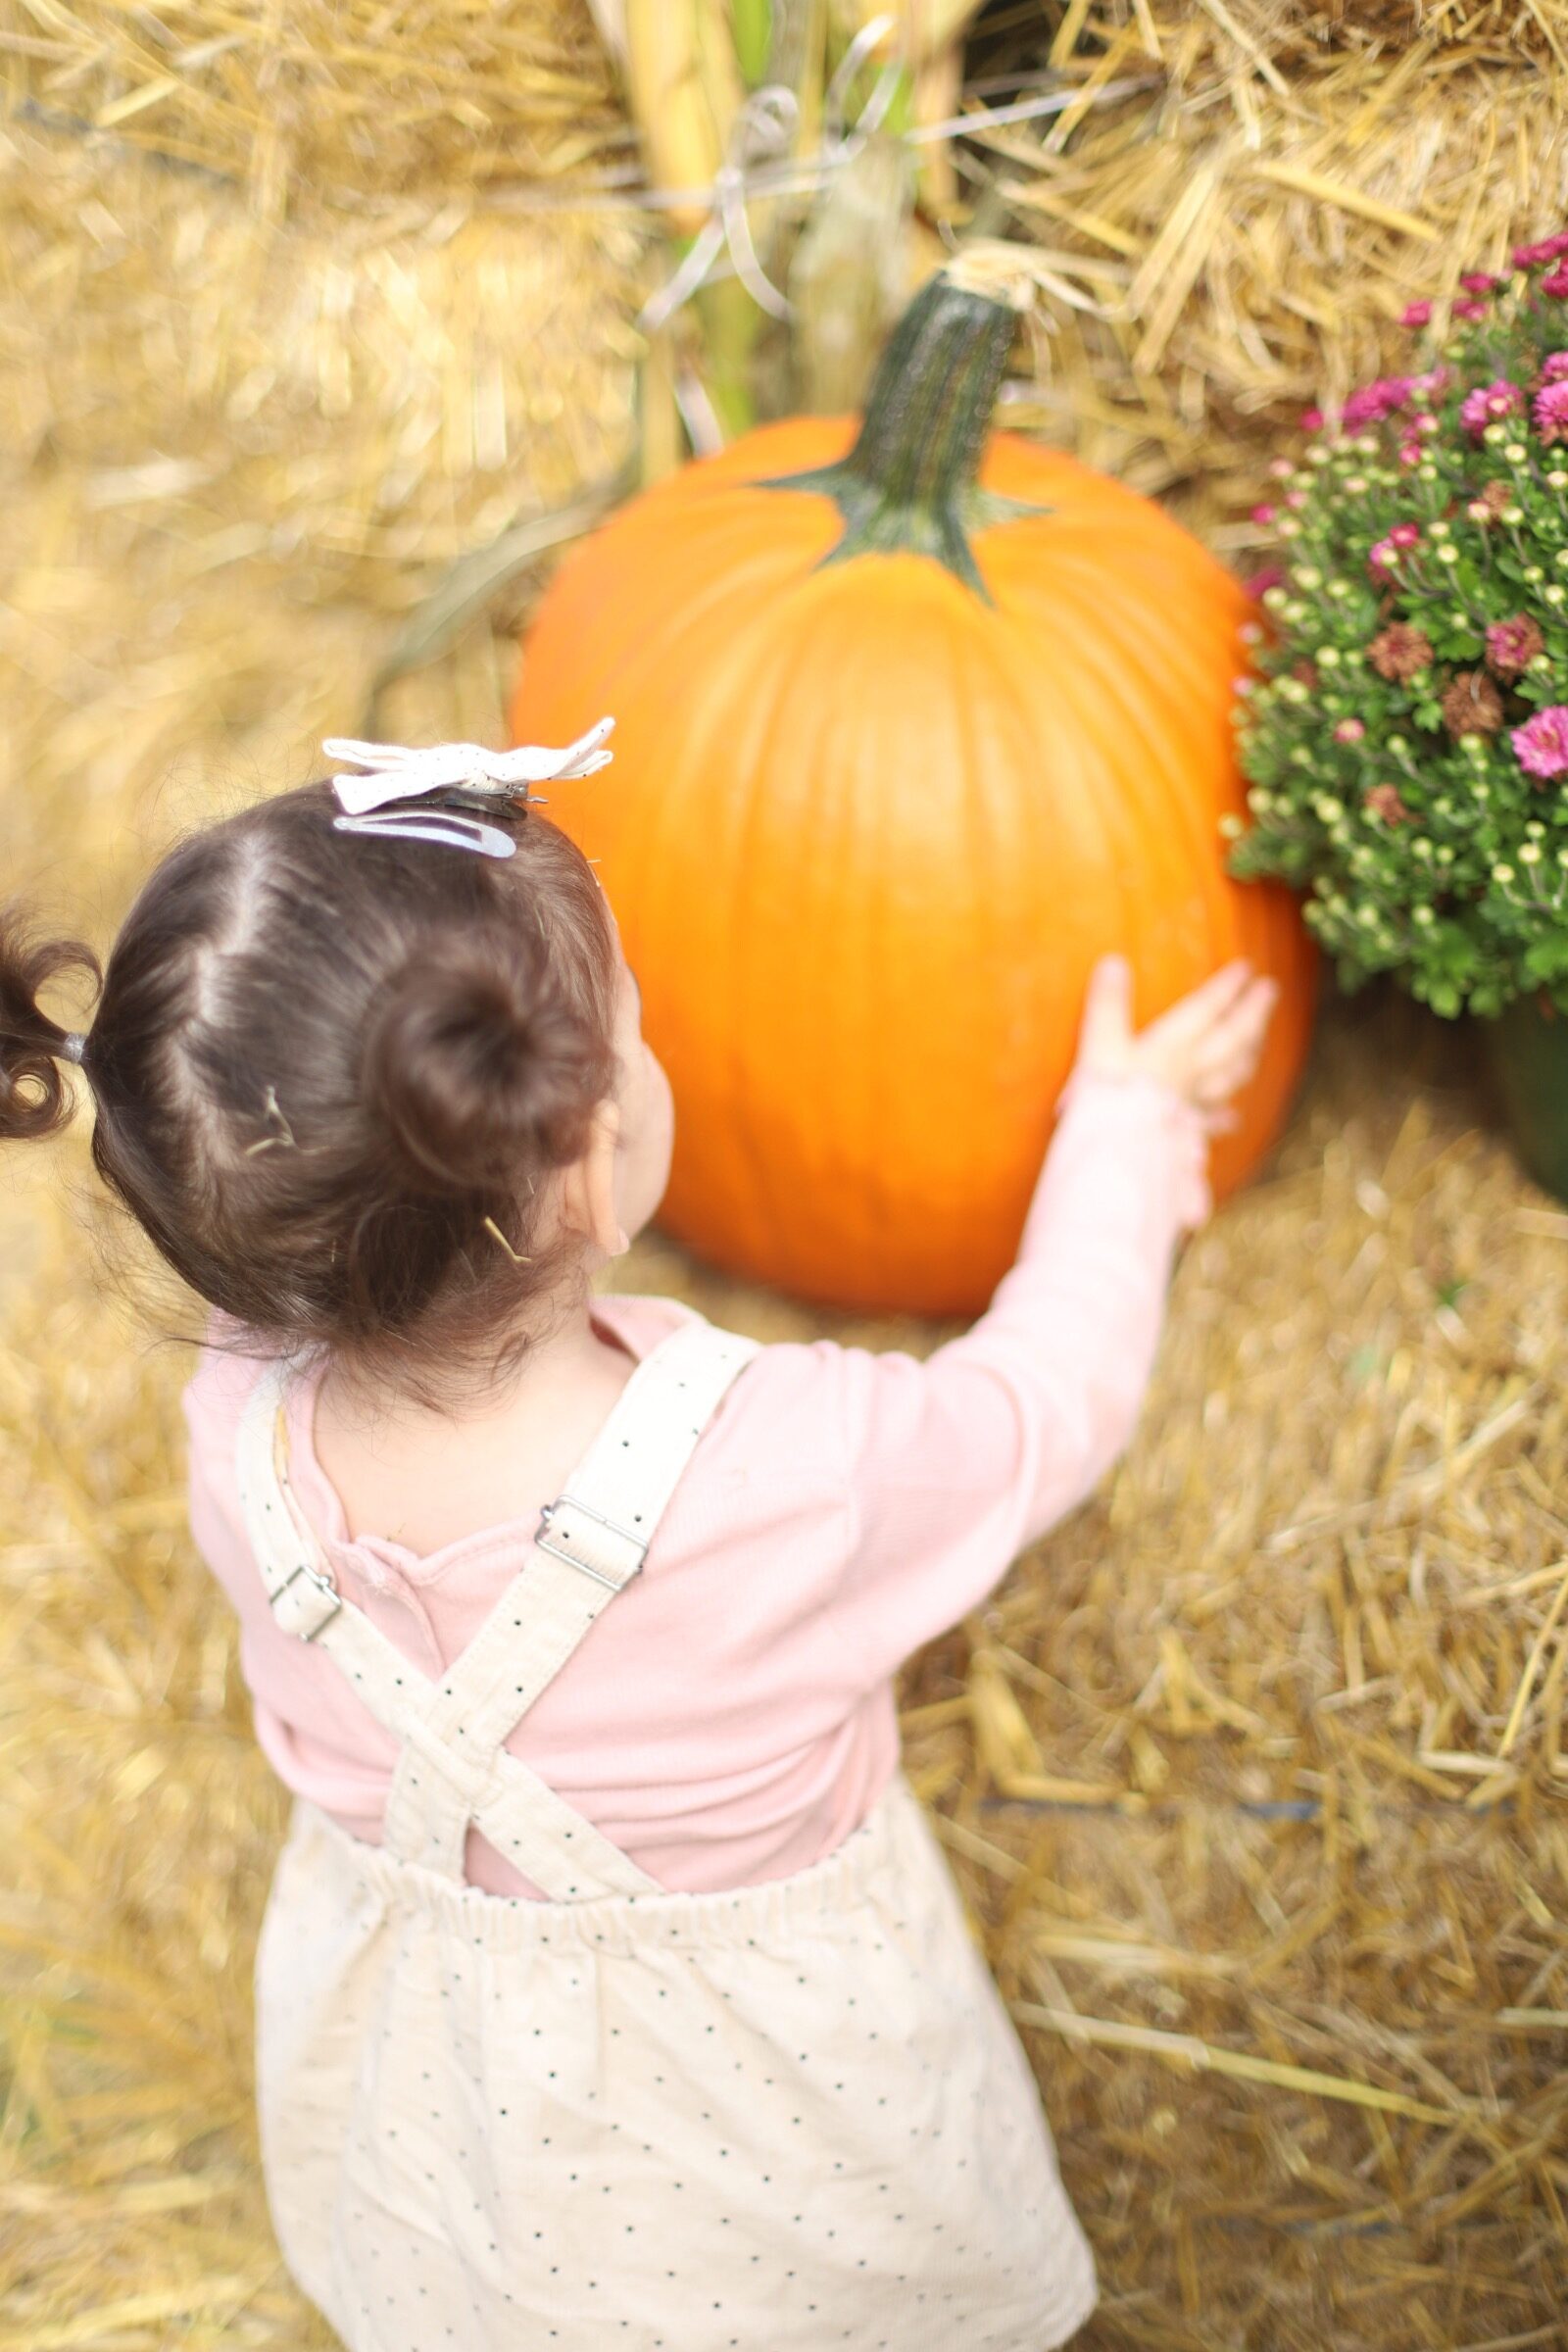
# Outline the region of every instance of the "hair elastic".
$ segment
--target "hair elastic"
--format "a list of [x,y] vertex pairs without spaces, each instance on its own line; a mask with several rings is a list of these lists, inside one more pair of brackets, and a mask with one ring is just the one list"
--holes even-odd
[[58,1050],[58,1057],[79,1066],[83,1062],[88,1039],[83,1032],[68,1033],[63,1039]]

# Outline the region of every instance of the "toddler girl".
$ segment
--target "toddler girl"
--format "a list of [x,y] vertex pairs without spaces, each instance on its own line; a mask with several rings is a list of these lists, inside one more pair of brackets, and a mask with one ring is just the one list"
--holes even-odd
[[1093,2263],[1062,2190],[1032,2078],[899,1763],[892,1678],[902,1660],[984,1600],[1017,1552],[1086,1495],[1128,1437],[1152,1355],[1174,1242],[1204,1213],[1204,1136],[1254,1063],[1271,992],[1234,966],[1135,1037],[1125,966],[1103,964],[1091,990],[1078,1063],[1015,1265],[978,1325],[923,1362],[823,1344],[756,1348],[664,1298],[592,1298],[589,1283],[657,1210],[670,1158],[671,1104],[608,906],[577,849],[527,808],[526,784],[598,764],[603,727],[564,754],[328,747],[372,773],[290,792],[185,841],[152,876],[116,942],[86,1036],[69,1034],[37,1004],[39,987],[89,951],[0,927],[0,1135],[49,1133],[72,1107],[61,1062],[77,1062],[94,1104],[97,1168],[215,1317],[188,1398],[194,1535],[237,1610],[260,1740],[296,1800],[258,1952],[258,2089],[267,2190],[288,2267],[355,2352],[1044,2352],[1075,2331],[1094,2303]]

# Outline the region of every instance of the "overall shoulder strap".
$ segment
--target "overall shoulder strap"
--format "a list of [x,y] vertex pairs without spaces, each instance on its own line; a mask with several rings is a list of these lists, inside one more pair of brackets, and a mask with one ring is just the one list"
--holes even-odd
[[714,1411],[739,1374],[759,1350],[756,1343],[699,1320],[682,1326],[641,1361],[597,1439],[569,1477],[560,1498],[545,1510],[536,1539],[539,1548],[617,1592],[641,1569],[654,1534]]
[[402,1742],[385,1817],[385,1843],[401,1857],[461,1878],[467,1826],[474,1822],[547,1896],[564,1900],[655,1890],[655,1882],[502,1744],[581,1642],[605,1605],[639,1571],[656,1528],[714,1410],[756,1349],[755,1344],[696,1322],[679,1330],[643,1361],[559,1500],[543,1514],[535,1550],[467,1647],[438,1686],[421,1674],[355,1604],[342,1598],[288,1491],[281,1412],[294,1363],[270,1365],[249,1398],[239,1434],[236,1470],[249,1536],[276,1623],[332,1655],[372,1714]]
[[[443,1683],[429,1721],[431,1728],[472,1749],[495,1755],[585,1640],[600,1614],[641,1570],[650,1544],[707,1425],[757,1349],[754,1343],[702,1321],[681,1328],[643,1359],[561,1494],[542,1515],[532,1551]],[[387,1817],[400,1839],[428,1842],[436,1828],[401,1761]],[[518,1788],[495,1816],[502,1828],[514,1828],[530,1809]],[[489,1818],[478,1826],[492,1836]]]
[[[643,1360],[558,1500],[543,1512],[533,1552],[445,1679],[430,1714],[431,1731],[464,1746],[513,1762],[503,1743],[580,1645],[606,1606],[641,1570],[650,1543],[708,1424],[736,1378],[757,1352],[756,1344],[697,1321],[674,1334]],[[388,1810],[388,1835],[428,1855],[450,1832],[432,1817],[426,1781],[416,1790],[407,1753],[398,1767]],[[537,1817],[537,1808],[519,1783],[478,1821],[499,1845]],[[581,1867],[580,1841],[573,1840],[573,1869]]]

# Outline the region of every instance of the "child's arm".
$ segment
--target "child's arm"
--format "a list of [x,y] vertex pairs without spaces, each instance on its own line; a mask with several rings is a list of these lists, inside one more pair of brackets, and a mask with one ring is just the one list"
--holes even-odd
[[1101,965],[1091,986],[1078,1059],[1014,1265],[977,1325],[925,1361],[838,1350],[839,1406],[858,1530],[838,1613],[858,1668],[874,1680],[977,1604],[1000,1580],[1015,1554],[1089,1494],[1131,1437],[1157,1344],[1171,1260],[1180,1235],[1206,1215],[1206,1137],[1225,1122],[1224,1105],[1254,1067],[1275,992],[1233,966],[1138,1036],[1130,1028],[1127,967]]

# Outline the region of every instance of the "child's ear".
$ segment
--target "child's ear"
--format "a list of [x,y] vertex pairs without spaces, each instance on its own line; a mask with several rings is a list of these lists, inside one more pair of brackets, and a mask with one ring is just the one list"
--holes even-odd
[[562,1174],[561,1212],[564,1225],[608,1257],[619,1255],[628,1245],[620,1223],[615,1200],[615,1170],[620,1121],[618,1106],[609,1099],[598,1105],[592,1115],[587,1143],[580,1158]]

